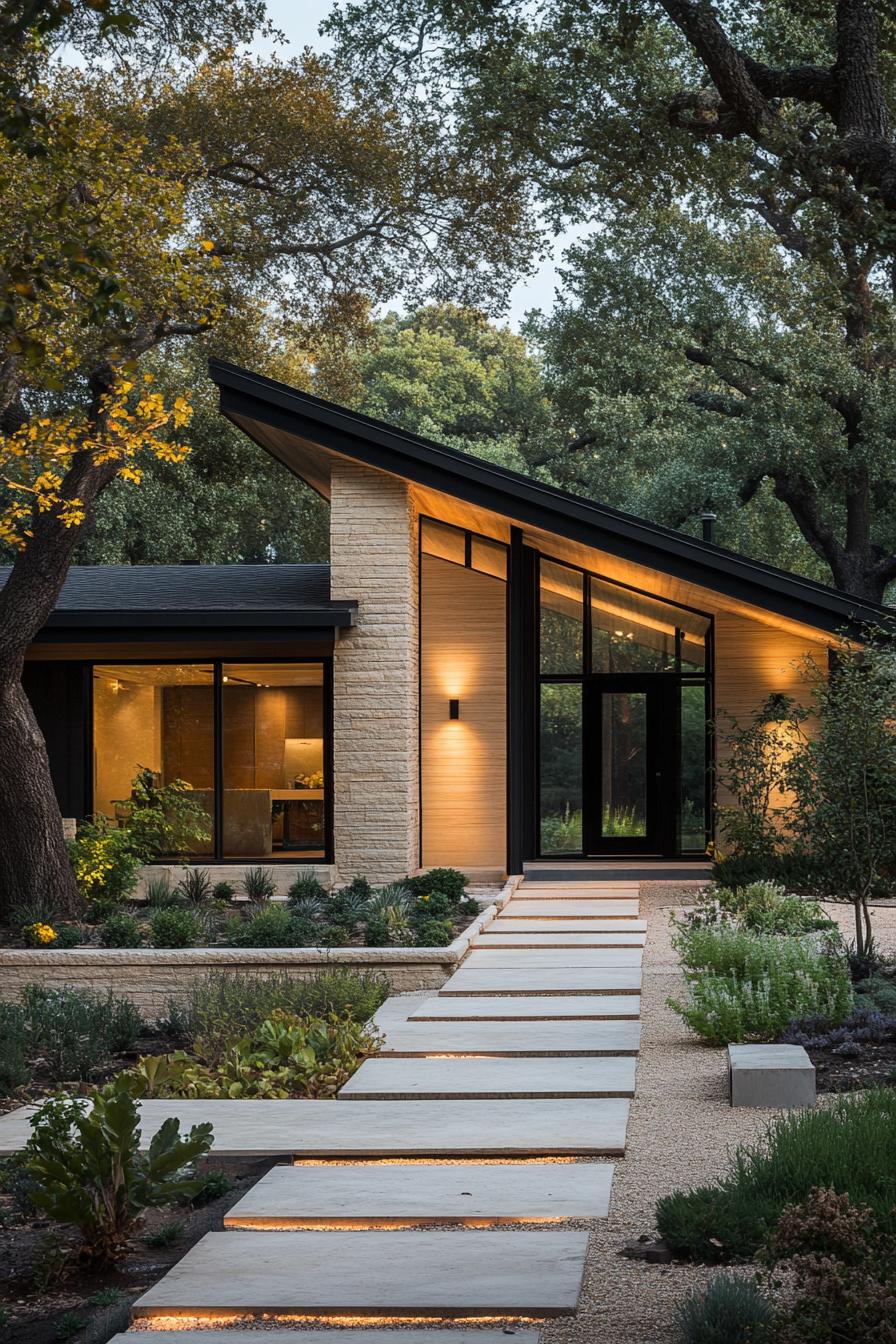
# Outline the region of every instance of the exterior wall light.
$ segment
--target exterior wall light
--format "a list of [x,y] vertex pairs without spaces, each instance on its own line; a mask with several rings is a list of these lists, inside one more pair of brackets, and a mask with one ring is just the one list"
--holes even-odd
[[449,718],[452,720],[459,720],[460,716],[460,702],[458,698],[449,699]]

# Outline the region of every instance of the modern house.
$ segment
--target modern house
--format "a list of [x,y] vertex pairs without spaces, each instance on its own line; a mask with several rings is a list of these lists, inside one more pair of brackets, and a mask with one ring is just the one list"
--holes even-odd
[[115,567],[73,570],[57,610],[30,651],[25,682],[45,734],[64,816],[101,811],[113,817],[139,764],[163,779],[185,778],[205,800],[213,831],[202,862],[316,862],[344,879],[358,872],[380,881],[443,863],[484,875],[520,871],[524,861],[629,857],[644,862],[702,856],[711,837],[712,722],[719,714],[747,717],[774,692],[805,698],[799,664],[807,655],[823,663],[839,631],[879,622],[886,611],[833,589],[538,482],[227,364],[211,364],[224,416],[330,502],[331,565]]

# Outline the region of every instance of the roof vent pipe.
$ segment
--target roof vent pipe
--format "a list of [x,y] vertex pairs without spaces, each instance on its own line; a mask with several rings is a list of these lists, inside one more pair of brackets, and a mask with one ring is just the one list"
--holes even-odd
[[715,526],[717,514],[705,508],[701,513],[702,531],[702,538],[704,542],[710,543],[714,543],[715,535]]

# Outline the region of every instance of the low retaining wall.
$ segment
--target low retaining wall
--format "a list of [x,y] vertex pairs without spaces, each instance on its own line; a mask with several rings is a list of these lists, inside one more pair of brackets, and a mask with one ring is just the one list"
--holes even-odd
[[24,985],[34,983],[49,988],[71,986],[128,996],[148,1019],[163,1014],[171,1000],[184,999],[193,984],[210,973],[267,975],[282,974],[305,980],[324,970],[343,969],[382,973],[396,992],[439,988],[457,967],[475,934],[492,920],[511,895],[521,878],[512,876],[495,899],[451,944],[437,949],[424,947],[256,949],[219,948],[157,949],[112,949],[89,948],[69,950],[0,949],[0,1000],[17,1001]]

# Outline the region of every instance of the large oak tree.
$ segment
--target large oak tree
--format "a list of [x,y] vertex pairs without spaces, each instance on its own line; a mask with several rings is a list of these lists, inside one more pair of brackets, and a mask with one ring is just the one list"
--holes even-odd
[[369,79],[412,84],[421,100],[447,103],[468,146],[489,145],[524,171],[549,223],[574,222],[595,236],[572,260],[569,297],[555,325],[542,332],[564,415],[564,426],[533,460],[545,471],[595,488],[614,474],[657,475],[655,495],[667,501],[667,520],[683,522],[711,495],[722,507],[767,497],[785,509],[825,574],[850,593],[880,600],[896,573],[891,481],[896,435],[892,391],[896,278],[896,150],[892,122],[896,92],[896,14],[883,0],[762,0],[756,4],[703,0],[370,0],[341,6],[330,25],[345,54]]
[[[288,62],[239,60],[210,40],[218,8],[191,0],[186,36],[168,22],[180,7],[141,3],[134,39],[121,27],[101,66],[65,67],[48,60],[46,43],[8,47],[4,86],[7,135],[0,137],[0,287],[9,299],[0,318],[0,535],[19,552],[0,600],[0,910],[51,890],[63,911],[78,909],[43,741],[19,679],[26,650],[54,607],[76,547],[103,493],[118,479],[139,485],[145,459],[176,463],[188,449],[181,436],[190,416],[189,389],[159,386],[151,361],[165,346],[224,331],[276,321],[283,335],[353,325],[375,303],[400,292],[453,294],[470,303],[501,291],[518,261],[524,202],[499,156],[472,155],[446,137],[437,115],[408,110],[347,78],[336,65],[307,53]],[[73,15],[86,24],[85,55],[97,33],[84,4]],[[9,104],[13,87],[25,110],[18,130]],[[187,48],[190,60],[171,63],[170,40]],[[160,25],[159,42],[152,41],[146,25]]]

